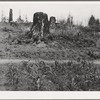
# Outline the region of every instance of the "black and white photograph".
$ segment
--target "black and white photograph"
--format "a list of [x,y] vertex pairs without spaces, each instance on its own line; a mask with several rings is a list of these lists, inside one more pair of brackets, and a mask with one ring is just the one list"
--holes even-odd
[[57,2],[49,1],[20,1],[22,2],[16,1],[8,1],[2,2],[0,0],[0,91],[31,91],[35,92],[36,91],[100,91],[100,1],[96,2],[88,2],[84,1],[82,2],[76,1],[78,2],[62,1]]

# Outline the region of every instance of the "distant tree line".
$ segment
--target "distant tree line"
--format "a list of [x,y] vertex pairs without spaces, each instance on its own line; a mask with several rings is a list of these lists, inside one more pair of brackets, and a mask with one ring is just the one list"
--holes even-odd
[[[13,9],[10,9],[9,11],[9,15],[7,19],[7,17],[3,15],[3,11],[1,17],[1,22],[6,22],[13,23],[14,22],[13,19]],[[28,19],[26,15],[25,20],[21,18],[21,16],[20,14],[16,21],[18,23],[25,23],[23,22],[28,23]]]
[[[90,30],[95,31],[100,31],[100,23],[99,19],[97,19],[93,16],[95,15],[91,15],[90,19],[89,17],[88,25],[90,29]],[[67,21],[67,26],[71,27],[72,25],[73,27],[73,16],[69,15]],[[9,16],[8,21],[9,23],[13,22],[13,9],[10,9],[9,12]],[[28,22],[27,16],[25,19],[25,22],[21,17],[20,15],[16,22],[20,23],[27,22]],[[3,22],[6,22],[6,17],[3,16],[1,19]],[[63,21],[63,23],[64,23],[64,22]]]
[[89,20],[88,25],[91,29],[96,31],[100,31],[100,23],[99,19],[96,19],[92,14]]

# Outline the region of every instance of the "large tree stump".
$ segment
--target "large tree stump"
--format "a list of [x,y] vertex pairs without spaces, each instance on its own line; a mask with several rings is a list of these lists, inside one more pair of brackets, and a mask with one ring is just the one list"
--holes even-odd
[[[40,12],[36,12],[33,16],[33,24],[31,28],[32,37],[35,41],[36,40],[40,40],[38,41],[42,40],[40,39],[46,36],[46,34],[50,33],[49,32],[49,28],[48,15],[46,13]],[[36,39],[33,38],[38,38]]]
[[56,25],[56,18],[52,16],[50,17],[49,26],[49,32],[51,33],[55,33]]

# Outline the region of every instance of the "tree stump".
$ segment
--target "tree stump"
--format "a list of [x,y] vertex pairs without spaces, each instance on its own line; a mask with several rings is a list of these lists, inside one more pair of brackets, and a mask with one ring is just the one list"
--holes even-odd
[[56,25],[56,18],[52,16],[50,18],[49,25],[49,29],[50,33],[55,33]]
[[[46,34],[50,33],[49,32],[49,28],[48,15],[46,13],[40,12],[36,12],[33,16],[33,24],[31,28],[32,39],[39,41],[46,36]],[[38,39],[34,39],[37,38],[38,37]]]

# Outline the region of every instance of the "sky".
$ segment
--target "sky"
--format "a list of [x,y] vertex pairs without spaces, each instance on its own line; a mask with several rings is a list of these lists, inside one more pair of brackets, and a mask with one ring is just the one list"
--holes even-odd
[[31,2],[33,1],[28,2],[22,1],[24,2],[0,2],[0,13],[1,11],[0,20],[1,18],[2,12],[4,16],[8,17],[9,15],[9,10],[10,8],[13,9],[13,19],[16,20],[20,14],[23,17],[21,18],[25,18],[25,16],[27,16],[29,21],[32,21],[33,17],[33,14],[36,12],[40,12],[40,11],[48,14],[48,17],[53,16],[55,16],[57,20],[63,19],[67,20],[69,14],[73,16],[74,23],[78,23],[82,22],[83,24],[87,24],[90,16],[93,14],[95,17],[100,19],[100,1],[92,2],[85,2],[87,1],[81,2],[83,1],[79,2],[65,1],[60,2],[56,1],[57,2],[50,1],[46,1],[42,2],[38,1],[38,2],[35,1]]

